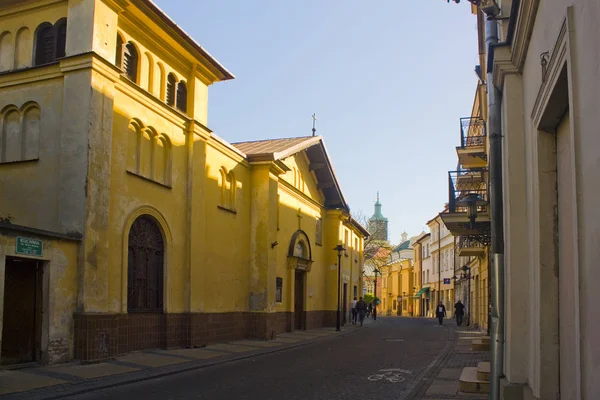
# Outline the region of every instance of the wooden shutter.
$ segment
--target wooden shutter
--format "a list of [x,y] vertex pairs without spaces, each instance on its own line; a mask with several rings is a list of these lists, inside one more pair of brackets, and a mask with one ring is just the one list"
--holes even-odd
[[134,45],[131,42],[125,45],[123,56],[123,70],[129,79],[137,83],[137,75],[138,55]]
[[42,65],[54,61],[55,57],[55,31],[53,27],[49,25],[38,29],[36,43],[36,48],[35,65]]
[[56,24],[56,58],[60,58],[65,57],[66,41],[67,24],[65,19]]
[[173,74],[169,74],[168,76],[166,100],[168,105],[173,106],[175,105],[175,88],[176,80]]
[[177,109],[178,109],[183,112],[187,112],[187,89],[186,84],[182,81],[178,83],[177,88],[177,96],[176,105]]

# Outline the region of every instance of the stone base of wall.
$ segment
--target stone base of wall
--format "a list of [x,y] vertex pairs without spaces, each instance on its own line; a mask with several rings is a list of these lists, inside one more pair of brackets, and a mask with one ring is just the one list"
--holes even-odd
[[[162,313],[100,314],[78,313],[74,314],[74,359],[84,361],[98,361],[135,351],[160,348],[197,347],[212,343],[238,340],[248,338],[272,340],[279,333],[292,331],[294,326],[294,312],[268,313],[230,312],[232,313],[180,313],[176,314]],[[306,329],[328,326],[335,326],[335,311],[310,311],[306,313]]]

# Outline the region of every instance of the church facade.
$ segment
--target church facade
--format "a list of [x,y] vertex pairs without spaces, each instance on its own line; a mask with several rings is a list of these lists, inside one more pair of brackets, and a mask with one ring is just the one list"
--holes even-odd
[[[346,309],[354,295],[361,292],[364,238],[369,234],[351,215],[321,136],[313,136],[230,144],[208,129],[208,86],[234,77],[149,0],[8,1],[0,9],[0,122],[0,194],[0,365],[32,361],[59,363],[73,359],[97,361],[135,350],[192,346],[242,338],[272,339],[279,332],[335,325],[338,292]],[[337,244],[343,244],[340,288],[337,279]]]

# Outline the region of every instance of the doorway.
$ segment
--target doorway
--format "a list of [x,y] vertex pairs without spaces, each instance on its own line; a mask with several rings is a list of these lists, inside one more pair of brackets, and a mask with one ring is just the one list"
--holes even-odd
[[305,329],[305,310],[304,306],[305,300],[305,287],[304,281],[305,275],[304,271],[295,270],[294,297],[294,330],[301,330]]
[[36,361],[40,361],[41,337],[42,283],[42,265],[41,261],[12,257],[6,257],[2,341],[0,360],[2,365],[9,365]]

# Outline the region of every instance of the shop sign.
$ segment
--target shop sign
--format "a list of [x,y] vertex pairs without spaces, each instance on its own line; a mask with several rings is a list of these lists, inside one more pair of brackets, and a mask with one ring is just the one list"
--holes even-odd
[[449,284],[451,283],[451,279],[449,278],[444,278],[444,284]]
[[42,240],[35,239],[23,237],[16,237],[16,247],[15,252],[18,254],[32,256],[42,257],[43,253],[43,244]]

